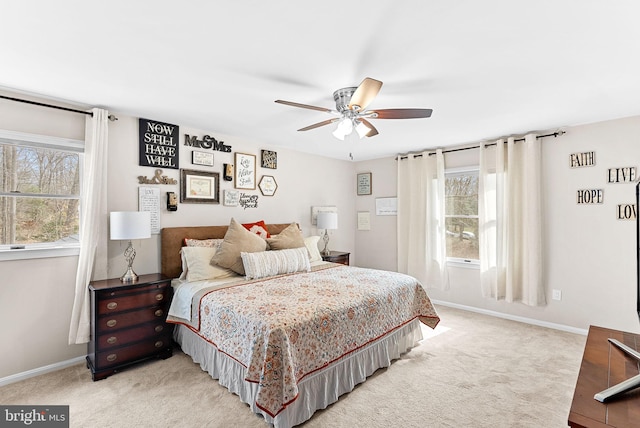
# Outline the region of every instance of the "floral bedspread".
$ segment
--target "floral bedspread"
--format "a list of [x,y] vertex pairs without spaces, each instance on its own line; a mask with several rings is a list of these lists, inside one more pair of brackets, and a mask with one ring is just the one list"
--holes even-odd
[[204,293],[193,306],[199,318],[188,327],[247,368],[245,381],[259,383],[256,405],[273,417],[298,396],[297,383],[310,374],[417,318],[428,326],[434,328],[440,320],[422,286],[415,278],[399,273],[331,264],[307,273],[299,273],[236,283]]

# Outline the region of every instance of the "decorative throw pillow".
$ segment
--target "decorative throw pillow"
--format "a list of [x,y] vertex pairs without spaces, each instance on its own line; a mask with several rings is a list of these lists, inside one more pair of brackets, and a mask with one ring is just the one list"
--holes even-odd
[[216,252],[216,248],[212,247],[202,247],[196,246],[194,247],[182,247],[181,254],[184,262],[183,269],[186,273],[185,278],[188,281],[195,281],[220,278],[224,278],[237,275],[234,271],[209,263]]
[[249,253],[254,252],[265,251],[267,246],[266,240],[257,235],[250,232],[232,217],[231,222],[220,247],[211,260],[214,263],[225,268],[231,269],[241,275],[245,275],[242,259],[240,253],[245,252]]
[[300,247],[300,248],[271,251],[255,252],[251,253],[241,252],[241,256],[245,271],[245,275],[247,279],[257,279],[282,274],[286,274],[298,272],[306,272],[310,271],[310,263],[306,247]]
[[244,223],[242,224],[247,230],[260,236],[264,239],[268,238],[271,236],[268,231],[265,222],[262,220],[259,221],[254,223]]
[[318,247],[318,243],[320,239],[320,236],[311,236],[304,239],[304,243],[309,253],[310,263],[323,260]]
[[192,247],[218,247],[223,241],[223,239],[197,239],[185,238],[184,240],[185,246]]
[[296,248],[305,247],[304,239],[301,231],[296,223],[292,223],[278,234],[266,240],[271,250],[279,250]]

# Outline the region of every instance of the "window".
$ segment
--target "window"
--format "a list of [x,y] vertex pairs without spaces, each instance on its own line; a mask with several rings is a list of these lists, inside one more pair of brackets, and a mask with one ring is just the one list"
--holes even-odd
[[82,141],[70,140],[44,136],[0,131],[0,252],[27,249],[46,249],[64,247],[79,247],[79,220],[80,178],[84,145]]
[[479,177],[477,168],[471,169],[463,169],[449,170],[445,171],[445,217],[446,235],[447,257],[449,261],[473,264],[477,264],[479,260],[478,229],[479,222],[478,215],[478,183]]

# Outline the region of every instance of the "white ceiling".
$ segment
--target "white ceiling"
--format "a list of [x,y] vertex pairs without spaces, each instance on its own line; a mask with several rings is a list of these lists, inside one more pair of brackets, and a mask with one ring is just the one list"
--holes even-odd
[[[114,112],[166,122],[250,140],[271,148],[281,147],[342,159],[366,160],[430,148],[473,143],[506,135],[552,130],[563,127],[640,114],[640,3],[636,0],[435,0],[372,0],[367,2],[274,0],[270,1],[39,0],[31,1],[3,1],[0,31],[0,86],[82,105],[103,107]],[[431,108],[435,111],[430,119],[372,120],[381,135],[360,140],[355,135],[342,142],[331,136],[335,124],[300,133],[295,130],[332,117],[326,113],[276,104],[276,98],[335,109],[332,94],[338,88],[357,85],[367,76],[385,82],[370,108]]]

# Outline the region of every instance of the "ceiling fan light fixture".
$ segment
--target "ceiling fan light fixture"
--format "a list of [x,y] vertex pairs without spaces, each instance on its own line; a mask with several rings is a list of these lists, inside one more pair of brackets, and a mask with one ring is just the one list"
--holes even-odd
[[338,123],[336,129],[333,133],[334,136],[339,139],[342,140],[353,131],[353,124],[351,118],[343,117]]
[[356,123],[355,129],[359,136],[361,138],[365,137],[371,130],[365,123],[359,120],[357,120],[357,125]]

